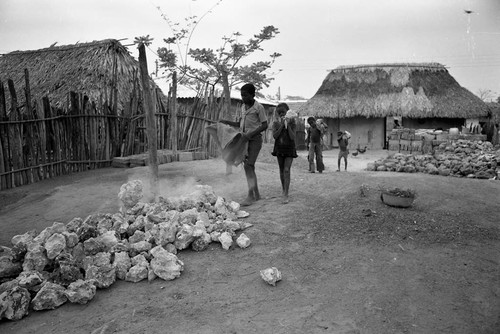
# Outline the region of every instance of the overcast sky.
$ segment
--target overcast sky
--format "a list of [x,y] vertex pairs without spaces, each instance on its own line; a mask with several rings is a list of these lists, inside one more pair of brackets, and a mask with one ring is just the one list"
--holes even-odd
[[[283,70],[263,93],[274,96],[280,87],[282,97],[289,95],[312,98],[330,69],[343,65],[420,62],[437,62],[447,66],[450,73],[464,87],[476,94],[481,90],[491,90],[494,98],[500,96],[500,0],[250,0],[73,0],[0,0],[0,54],[18,50],[33,50],[48,47],[56,41],[58,46],[110,38],[123,39],[122,44],[132,44],[135,37],[149,35],[155,40],[148,51],[149,69],[153,68],[157,48],[163,46],[163,39],[172,35],[168,23],[161,17],[163,12],[172,22],[181,22],[187,17],[193,15],[200,17],[213,7],[212,11],[201,20],[193,36],[190,46],[194,48],[218,48],[221,44],[221,38],[235,32],[241,32],[241,41],[246,41],[268,24],[277,27],[280,32],[274,39],[263,44],[265,50],[257,55],[265,60],[273,52],[282,53],[273,68]],[[129,49],[134,57],[138,57],[137,49],[133,45]],[[465,10],[474,11],[466,15]]]

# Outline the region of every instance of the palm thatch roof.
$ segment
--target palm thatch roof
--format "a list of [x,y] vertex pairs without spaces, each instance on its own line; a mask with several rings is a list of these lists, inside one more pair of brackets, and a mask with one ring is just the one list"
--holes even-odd
[[500,103],[496,102],[489,102],[487,104],[490,110],[490,113],[492,121],[496,124],[500,124]]
[[0,81],[7,90],[6,84],[8,79],[12,79],[17,93],[18,105],[22,106],[25,102],[24,90],[25,84],[25,68],[29,74],[30,89],[32,98],[37,99],[47,96],[53,106],[64,109],[68,107],[68,95],[71,91],[85,94],[92,101],[112,104],[116,94],[117,107],[119,113],[128,102],[135,86],[140,88],[140,79],[139,64],[119,41],[112,39],[26,51],[16,51],[0,56]]
[[328,74],[317,92],[300,110],[300,114],[320,117],[345,118],[359,116],[368,118],[373,117],[402,116],[408,118],[470,118],[488,115],[488,108],[482,100],[463,87],[451,76],[443,65],[436,63],[408,63],[406,64],[383,64],[337,67]]

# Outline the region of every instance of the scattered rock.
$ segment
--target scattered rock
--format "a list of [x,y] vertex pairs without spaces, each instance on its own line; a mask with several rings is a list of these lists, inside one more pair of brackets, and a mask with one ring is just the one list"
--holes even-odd
[[242,248],[246,248],[250,246],[251,242],[249,238],[243,233],[241,233],[241,235],[237,238],[236,242],[239,247]]
[[275,267],[271,267],[260,271],[261,278],[267,283],[273,286],[275,286],[277,282],[281,280],[282,278],[281,272]]

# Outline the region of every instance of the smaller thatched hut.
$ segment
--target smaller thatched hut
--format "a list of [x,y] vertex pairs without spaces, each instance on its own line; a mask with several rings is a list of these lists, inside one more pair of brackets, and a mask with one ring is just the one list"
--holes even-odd
[[[129,107],[132,94],[135,93],[139,99],[142,91],[139,73],[139,63],[118,40],[108,39],[106,40],[45,48],[37,50],[15,51],[0,56],[0,82],[6,83],[8,79],[12,80],[15,88],[19,90],[27,85],[26,74],[28,74],[29,88],[32,100],[48,97],[52,107],[65,110],[70,109],[68,97],[70,92],[83,93],[89,101],[101,106],[105,104],[119,114],[122,114],[125,108]],[[18,105],[23,106],[25,102],[25,94],[18,94]],[[161,99],[167,99],[161,91]],[[154,85],[152,79],[150,84]]]
[[301,115],[315,116],[326,120],[329,127],[327,144],[336,147],[336,134],[338,130],[347,130],[352,133],[351,146],[363,145],[372,148],[381,148],[385,145],[387,133],[392,123],[392,117],[401,118],[404,128],[444,128],[459,127],[464,124],[465,119],[488,115],[488,108],[485,103],[466,89],[460,86],[443,65],[436,63],[411,63],[407,64],[385,64],[350,66],[340,66],[329,73],[316,93],[300,110]]

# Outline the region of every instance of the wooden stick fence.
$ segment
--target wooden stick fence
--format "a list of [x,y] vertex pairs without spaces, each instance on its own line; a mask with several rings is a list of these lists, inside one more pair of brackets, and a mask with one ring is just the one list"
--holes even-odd
[[[57,107],[51,104],[48,97],[33,99],[30,92],[29,73],[25,70],[24,105],[18,105],[18,95],[12,80],[7,80],[7,90],[0,80],[0,190],[21,186],[61,175],[110,166],[114,157],[145,153],[147,149],[146,129],[142,98],[138,82],[134,83],[129,101],[122,101],[123,110],[118,110],[117,105],[116,92],[109,97],[105,95],[97,101],[90,100],[85,94],[77,92],[69,92],[65,107]],[[165,101],[157,91],[154,95],[158,149],[173,149],[173,143],[177,144],[176,148],[181,151],[204,151],[215,158],[220,153],[215,141],[208,134],[205,128],[221,119],[235,120],[234,112],[240,105],[233,106],[233,110],[227,110],[222,99],[211,94],[187,99],[179,99],[177,103],[177,122],[170,122],[172,101],[171,97]],[[169,127],[172,123],[177,124],[177,131],[172,131]]]

